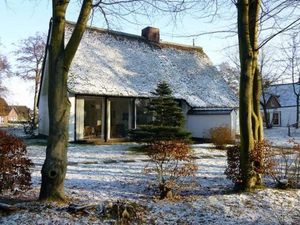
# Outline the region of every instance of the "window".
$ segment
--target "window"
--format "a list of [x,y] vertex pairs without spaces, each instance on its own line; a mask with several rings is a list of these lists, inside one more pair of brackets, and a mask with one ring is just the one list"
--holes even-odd
[[101,103],[102,103],[101,98],[94,98],[88,99],[87,97],[84,102],[84,134],[85,138],[97,138],[101,137],[102,119],[102,107]]
[[273,117],[272,121],[273,125],[274,125],[277,126],[275,125],[279,126],[280,124],[280,112],[273,112]]
[[111,121],[110,119],[111,125],[111,130],[110,137],[113,138],[123,138],[127,136],[128,135],[128,131],[130,128],[131,120],[129,117],[129,109],[131,105],[131,103],[129,99],[123,98],[112,98],[110,99],[111,105]]

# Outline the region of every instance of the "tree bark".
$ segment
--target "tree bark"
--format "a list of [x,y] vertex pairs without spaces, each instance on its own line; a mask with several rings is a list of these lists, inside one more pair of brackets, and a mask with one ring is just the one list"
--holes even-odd
[[263,139],[263,131],[262,120],[260,112],[261,80],[261,75],[258,68],[258,24],[260,4],[260,0],[239,0],[237,4],[238,12],[238,31],[240,55],[241,72],[240,79],[240,131],[241,135],[240,164],[242,179],[241,189],[246,190],[250,189],[261,183],[262,181],[260,176],[254,173],[250,156],[255,144],[255,141],[259,141]]
[[64,181],[67,169],[67,156],[68,130],[70,110],[70,103],[68,98],[67,85],[68,73],[70,65],[78,47],[82,36],[85,30],[86,26],[92,7],[92,0],[84,0],[82,6],[78,20],[69,42],[66,48],[64,47],[65,15],[69,0],[53,0],[52,3],[53,10],[51,36],[49,47],[49,82],[48,97],[49,119],[49,134],[46,152],[46,158],[42,168],[42,181],[39,200],[62,201],[65,199],[64,186]]

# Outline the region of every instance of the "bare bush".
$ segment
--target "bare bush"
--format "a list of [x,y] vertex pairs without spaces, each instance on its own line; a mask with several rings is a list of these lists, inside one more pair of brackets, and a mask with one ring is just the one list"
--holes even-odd
[[292,149],[280,148],[278,151],[278,155],[274,156],[274,160],[276,163],[276,165],[271,175],[277,184],[278,188],[295,188],[299,187],[300,183],[300,144],[295,142],[296,141],[290,141],[294,144]]
[[169,141],[154,141],[148,144],[145,149],[152,163],[145,167],[145,173],[156,173],[158,182],[158,188],[160,192],[160,199],[169,198],[173,198],[173,191],[180,188],[182,184],[180,182],[178,178],[188,176],[193,176],[198,169],[195,163],[193,155],[191,150],[188,144],[183,141],[178,141],[173,140]]
[[226,144],[230,144],[234,143],[234,140],[232,136],[230,128],[227,126],[218,126],[220,127],[212,128],[211,128],[209,132],[211,141],[216,147],[217,148],[221,149],[225,149],[226,145]]

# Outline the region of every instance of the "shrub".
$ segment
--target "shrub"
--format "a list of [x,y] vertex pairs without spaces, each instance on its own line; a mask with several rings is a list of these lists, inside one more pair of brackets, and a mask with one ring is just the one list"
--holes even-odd
[[154,141],[179,140],[182,140],[186,142],[191,142],[191,133],[187,132],[184,128],[181,127],[163,126],[143,125],[138,129],[133,130],[129,132],[130,138],[135,141],[142,143],[150,143]]
[[30,168],[33,164],[31,160],[27,158],[26,153],[27,155],[26,145],[18,138],[14,136],[10,135],[3,131],[0,131],[0,194],[5,190],[13,191],[17,189],[22,190],[26,190],[30,188],[31,184],[31,179]]
[[278,153],[275,157],[274,155],[275,166],[273,171],[271,175],[277,184],[277,187],[282,188],[295,188],[299,187],[300,183],[300,144],[295,142],[296,141],[291,141],[293,144],[293,148],[291,149],[280,148]]
[[226,126],[218,126],[220,127],[212,128],[209,131],[211,142],[217,147],[215,148],[225,149],[225,145],[234,143],[234,140],[233,140],[230,128]]
[[157,175],[158,187],[160,194],[161,199],[173,197],[173,191],[181,187],[179,180],[180,177],[190,176],[194,175],[197,169],[192,152],[188,144],[183,141],[168,140],[170,141],[154,141],[148,144],[145,149],[152,163],[145,167],[145,172],[148,173],[155,172]]
[[[257,178],[261,178],[262,175],[269,175],[273,174],[275,163],[272,153],[271,145],[266,141],[260,141],[255,143],[254,148],[250,155],[251,169],[250,167],[251,173],[256,174]],[[228,179],[232,180],[234,184],[238,187],[242,183],[242,179],[240,165],[240,146],[232,146],[227,148],[227,167],[225,171],[225,175],[226,175]]]

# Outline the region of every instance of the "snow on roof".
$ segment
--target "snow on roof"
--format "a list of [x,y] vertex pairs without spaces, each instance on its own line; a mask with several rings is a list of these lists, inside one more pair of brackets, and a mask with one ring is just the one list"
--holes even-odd
[[[72,63],[69,73],[68,88],[71,93],[82,94],[113,96],[144,97],[151,97],[150,92],[154,90],[160,81],[164,81],[168,83],[172,89],[175,98],[184,99],[193,107],[223,107],[221,106],[233,107],[237,107],[237,99],[207,56],[203,53],[202,48],[166,43],[151,43],[146,41],[145,38],[124,33],[92,28],[88,28],[85,32],[77,52]],[[72,30],[74,26],[69,23],[66,28],[66,39],[69,39]]]
[[[279,84],[270,86],[266,91],[269,96],[275,96],[278,98],[279,102],[282,107],[292,106],[296,106],[296,95],[294,94],[293,85],[292,83],[288,84]],[[297,94],[300,90],[300,83],[296,83],[295,86]]]

